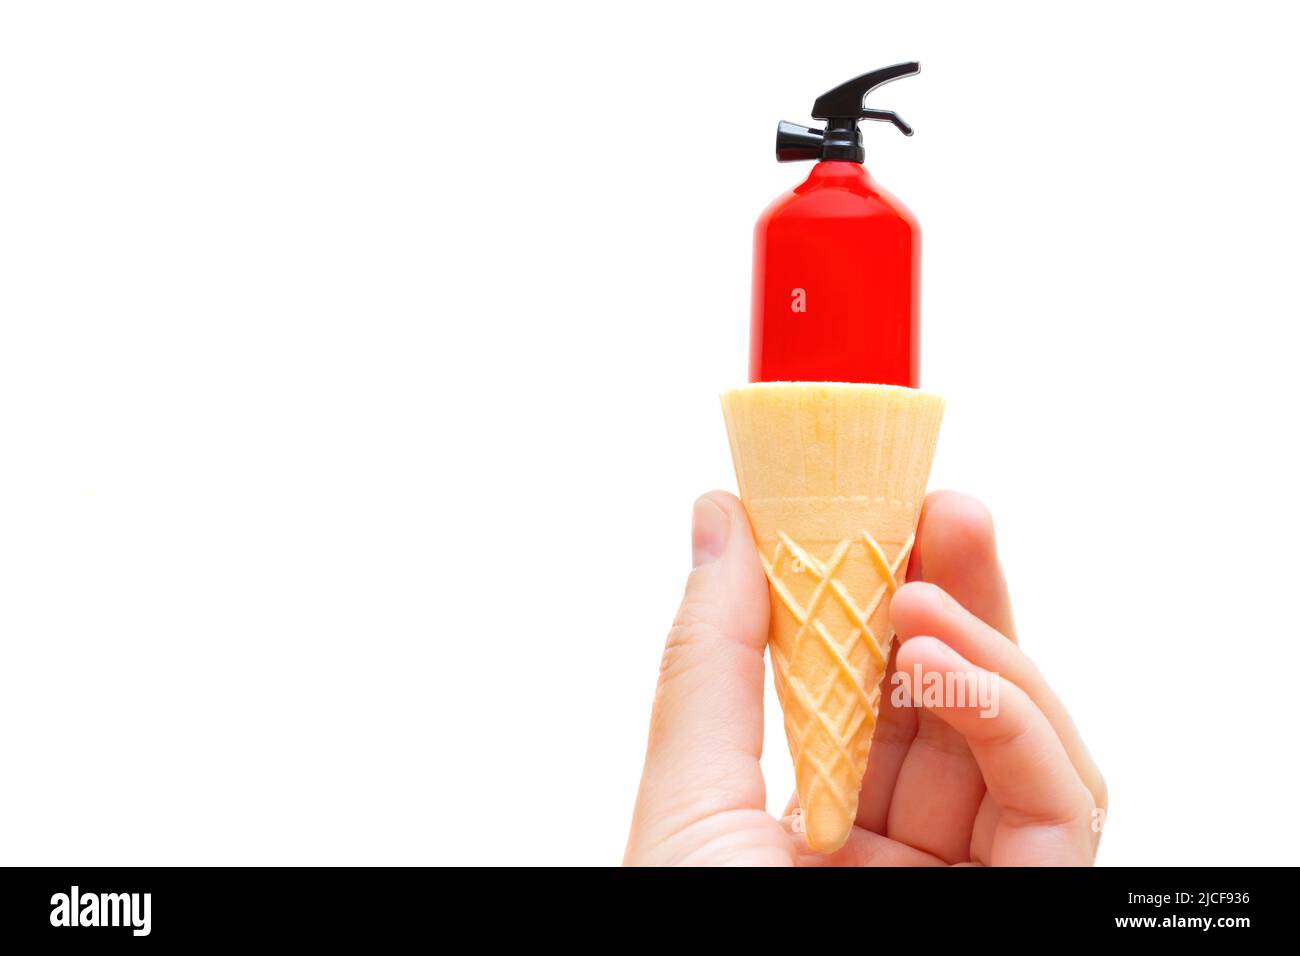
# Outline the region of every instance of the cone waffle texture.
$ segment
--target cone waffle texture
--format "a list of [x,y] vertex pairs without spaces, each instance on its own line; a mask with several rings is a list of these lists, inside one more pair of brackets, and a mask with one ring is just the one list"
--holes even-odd
[[769,649],[795,772],[807,843],[818,852],[831,852],[843,845],[852,829],[876,720],[893,633],[889,624],[889,598],[903,580],[925,490],[943,408],[939,397],[895,386],[816,383],[760,383],[729,391],[722,400],[741,496],[752,525],[770,585],[771,607]]

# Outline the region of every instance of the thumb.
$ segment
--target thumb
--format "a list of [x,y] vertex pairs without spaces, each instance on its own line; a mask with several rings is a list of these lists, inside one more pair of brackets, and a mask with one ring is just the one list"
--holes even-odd
[[730,809],[762,809],[766,802],[758,760],[762,743],[763,656],[768,626],[768,588],[745,512],[735,496],[714,491],[695,502],[692,539],[694,567],[688,579],[685,596],[667,640],[655,700],[646,760],[633,830],[652,828],[674,832],[700,818]]

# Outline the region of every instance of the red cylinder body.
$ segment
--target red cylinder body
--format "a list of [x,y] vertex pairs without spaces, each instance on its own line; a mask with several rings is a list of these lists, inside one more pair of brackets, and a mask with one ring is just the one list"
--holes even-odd
[[919,386],[919,224],[906,207],[878,187],[860,163],[825,161],[817,163],[805,182],[770,205],[759,218],[755,230],[750,367],[750,381],[828,381]]

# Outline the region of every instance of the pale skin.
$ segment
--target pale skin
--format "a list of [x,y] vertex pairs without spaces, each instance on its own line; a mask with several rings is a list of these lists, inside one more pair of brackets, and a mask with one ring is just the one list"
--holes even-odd
[[896,636],[889,672],[958,674],[998,681],[998,715],[984,718],[976,701],[961,708],[936,701],[923,708],[896,706],[885,692],[859,801],[856,823],[845,846],[829,856],[811,852],[796,824],[797,794],[780,820],[769,814],[759,761],[763,740],[762,705],[769,602],[767,585],[746,516],[737,498],[714,491],[695,502],[692,539],[694,564],[680,610],[669,634],[656,693],[645,765],[625,857],[628,865],[1090,865],[1094,860],[1107,804],[1105,784],[1059,699],[1019,647],[988,511],[974,499],[948,491],[927,497],[905,583],[892,598],[891,617]]

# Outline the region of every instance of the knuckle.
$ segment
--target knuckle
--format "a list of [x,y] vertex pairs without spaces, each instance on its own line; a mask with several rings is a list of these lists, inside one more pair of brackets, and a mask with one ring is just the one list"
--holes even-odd
[[661,682],[669,679],[688,669],[693,658],[693,650],[714,639],[717,633],[717,627],[691,611],[684,605],[668,633],[660,669]]

